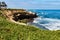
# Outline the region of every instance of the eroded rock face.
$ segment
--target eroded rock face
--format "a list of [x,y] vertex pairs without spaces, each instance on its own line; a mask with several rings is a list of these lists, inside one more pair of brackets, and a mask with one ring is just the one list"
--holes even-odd
[[18,13],[14,13],[13,16],[13,20],[14,20],[16,21],[25,19],[30,20],[34,20],[32,19],[37,17],[37,15],[32,13],[26,12],[16,12]]
[[12,20],[17,21],[24,20],[25,21],[26,19],[27,22],[35,20],[33,19],[37,17],[37,15],[35,13],[29,12],[28,11],[19,9],[20,10],[16,9],[3,9],[5,10],[1,10],[4,15],[5,15],[8,20]]

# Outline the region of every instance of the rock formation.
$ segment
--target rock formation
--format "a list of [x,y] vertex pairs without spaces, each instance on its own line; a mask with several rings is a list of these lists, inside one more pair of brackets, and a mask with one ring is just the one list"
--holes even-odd
[[25,20],[28,22],[30,21],[34,21],[32,20],[37,17],[36,12],[35,14],[31,12],[29,12],[23,9],[5,9],[1,11],[3,12],[1,13],[5,13],[4,14],[7,18],[7,19],[16,21]]
[[32,19],[37,17],[37,15],[32,13],[26,12],[16,12],[18,13],[14,13],[13,16],[13,20],[17,21],[20,20],[27,19],[31,19],[32,21]]

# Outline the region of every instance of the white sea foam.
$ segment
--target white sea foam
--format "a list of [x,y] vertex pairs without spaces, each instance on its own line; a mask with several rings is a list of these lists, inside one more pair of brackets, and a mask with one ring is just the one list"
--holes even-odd
[[39,17],[37,18],[35,18],[32,24],[36,25],[37,26],[43,28],[41,27],[51,30],[60,30],[60,20],[58,19],[47,18],[43,18]]

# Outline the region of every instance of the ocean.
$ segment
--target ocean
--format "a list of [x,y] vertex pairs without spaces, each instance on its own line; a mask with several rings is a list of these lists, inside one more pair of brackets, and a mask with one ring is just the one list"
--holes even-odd
[[47,30],[60,30],[60,10],[46,10],[34,9],[30,9],[27,11],[30,11],[35,13],[39,16],[38,17],[33,19],[35,20],[31,23],[28,24],[34,25],[42,29]]

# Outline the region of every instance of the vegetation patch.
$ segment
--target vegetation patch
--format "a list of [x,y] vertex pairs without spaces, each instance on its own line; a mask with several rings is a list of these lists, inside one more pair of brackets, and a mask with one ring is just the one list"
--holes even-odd
[[35,26],[26,25],[22,25],[16,24],[12,22],[8,21],[4,18],[5,17],[0,15],[0,40],[60,40],[60,30],[55,31],[43,30],[39,28],[33,27]]

